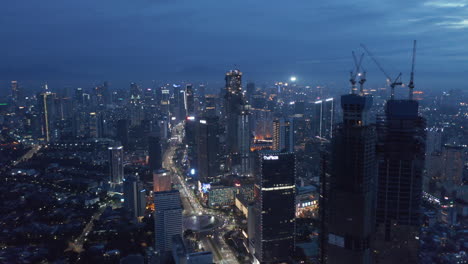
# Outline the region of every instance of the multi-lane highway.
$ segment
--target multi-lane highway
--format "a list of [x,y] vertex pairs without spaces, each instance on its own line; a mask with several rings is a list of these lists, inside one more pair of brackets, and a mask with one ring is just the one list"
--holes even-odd
[[222,213],[218,213],[203,207],[199,202],[191,188],[180,173],[178,173],[177,166],[173,161],[173,156],[174,158],[176,148],[180,145],[183,137],[183,123],[180,123],[174,128],[173,139],[165,153],[164,152],[163,167],[171,171],[171,173],[173,182],[179,189],[181,195],[181,199],[184,207],[184,215],[216,214],[217,217],[223,221],[223,225],[219,228],[214,229],[210,236],[204,236],[201,240],[202,246],[207,250],[212,252],[216,263],[229,264],[234,264],[238,263],[237,259],[229,246],[225,242],[223,238],[224,234],[232,229],[233,225],[232,219]]

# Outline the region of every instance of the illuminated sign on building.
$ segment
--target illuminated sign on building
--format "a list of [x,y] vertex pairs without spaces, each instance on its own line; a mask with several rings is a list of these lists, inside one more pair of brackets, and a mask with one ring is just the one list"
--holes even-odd
[[274,156],[270,155],[271,156],[264,156],[263,159],[266,160],[279,160],[279,157],[278,156]]

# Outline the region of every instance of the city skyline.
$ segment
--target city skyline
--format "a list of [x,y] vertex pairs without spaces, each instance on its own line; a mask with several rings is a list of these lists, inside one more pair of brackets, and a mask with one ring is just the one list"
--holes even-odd
[[342,1],[260,1],[170,0],[109,0],[66,3],[56,0],[35,3],[2,3],[0,7],[0,30],[7,40],[0,43],[0,179],[0,263],[141,264],[468,264],[468,91],[466,87],[468,48],[463,45],[468,41],[468,0],[430,0],[374,2],[370,0]]

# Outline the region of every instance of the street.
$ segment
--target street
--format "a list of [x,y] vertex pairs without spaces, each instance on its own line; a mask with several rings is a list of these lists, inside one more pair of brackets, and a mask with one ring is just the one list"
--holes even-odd
[[230,224],[231,221],[229,217],[223,214],[204,208],[199,202],[194,193],[183,177],[183,176],[178,173],[176,169],[177,164],[174,164],[173,159],[177,146],[182,143],[183,133],[183,123],[179,123],[174,129],[173,138],[177,138],[177,142],[172,142],[164,154],[163,161],[163,167],[171,171],[172,179],[174,184],[179,187],[185,215],[216,214],[223,222],[222,227],[213,231],[213,237],[203,237],[201,240],[202,246],[207,250],[213,253],[215,263],[230,264],[234,264],[239,263],[231,249],[225,242],[223,238],[224,234],[231,230],[232,226]]

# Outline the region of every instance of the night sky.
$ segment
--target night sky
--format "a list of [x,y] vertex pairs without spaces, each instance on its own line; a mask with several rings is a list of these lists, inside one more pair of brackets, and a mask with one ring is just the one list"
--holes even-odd
[[[448,88],[466,89],[468,78],[468,0],[425,1],[413,0],[380,1],[364,0],[343,1],[331,0],[159,0],[49,0],[35,1],[0,1],[0,88],[5,89],[9,80],[76,83],[109,80],[117,83],[121,82],[158,80],[223,81],[224,71],[237,67],[245,73],[246,80],[265,81],[283,80],[295,74],[299,82],[324,83],[337,86],[346,85],[349,71],[353,66],[351,51],[363,52],[358,45],[363,42],[376,55],[386,71],[394,75],[401,71],[406,82],[411,65],[412,39],[418,39],[416,74],[417,89]],[[384,84],[385,77],[368,58],[364,63],[368,73],[369,85]]]

